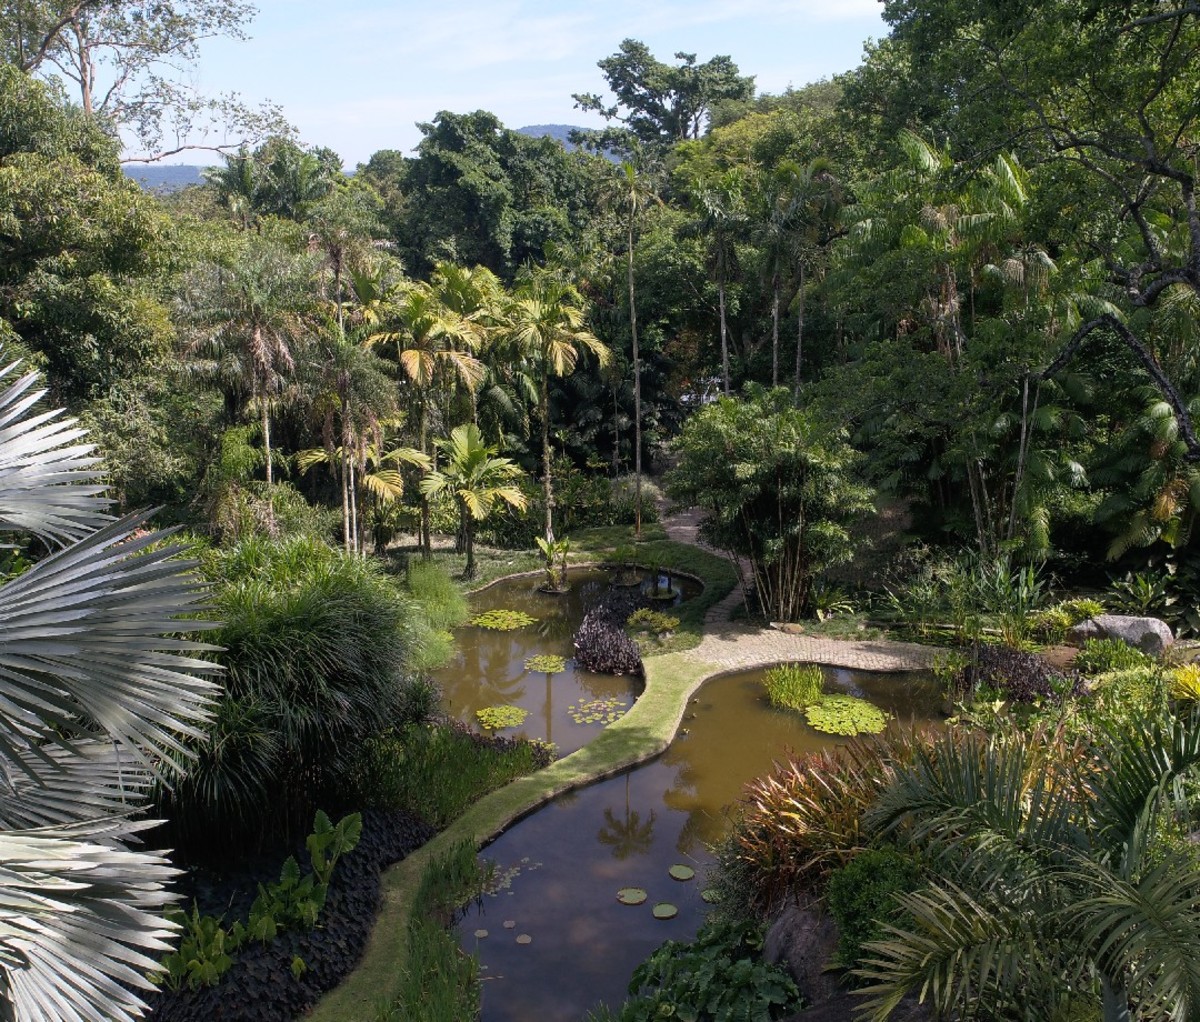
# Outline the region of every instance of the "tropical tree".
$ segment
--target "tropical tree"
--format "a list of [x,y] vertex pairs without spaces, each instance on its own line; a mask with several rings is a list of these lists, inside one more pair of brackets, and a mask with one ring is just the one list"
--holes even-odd
[[527,499],[520,487],[513,482],[522,474],[520,467],[507,458],[496,457],[497,449],[484,443],[478,426],[470,423],[455,428],[448,440],[439,441],[438,445],[445,455],[445,465],[428,473],[421,481],[421,493],[430,498],[444,493],[452,495],[459,509],[467,559],[464,577],[470,580],[475,575],[474,541],[475,523],[486,519],[500,502],[521,511],[527,506]]
[[[476,342],[475,335],[464,325],[463,318],[442,304],[431,285],[421,282],[415,282],[403,289],[388,311],[385,329],[370,335],[367,343],[384,346],[393,345],[401,372],[410,385],[418,411],[418,446],[423,455],[432,456],[430,418],[436,407],[439,386],[450,380],[458,380],[473,392],[483,380],[484,366],[472,351]],[[427,558],[431,551],[430,518],[427,498],[423,498],[421,533],[422,547]]]
[[666,491],[677,504],[702,508],[701,535],[714,546],[749,559],[761,608],[774,620],[793,621],[811,610],[810,595],[818,573],[851,557],[852,545],[847,527],[854,519],[872,512],[870,489],[855,480],[856,455],[839,429],[806,409],[793,408],[792,395],[784,388],[769,390],[750,384],[743,399],[722,398],[689,417],[675,445],[680,461],[666,479]]
[[5,665],[0,686],[0,756],[5,782],[0,805],[0,961],[2,1013],[12,1019],[60,1019],[66,1022],[126,1022],[144,1014],[139,991],[152,989],[145,977],[175,929],[160,916],[171,897],[165,886],[175,872],[164,858],[139,847],[138,835],[154,823],[135,819],[154,778],[175,778],[190,756],[184,743],[201,739],[218,686],[201,678],[218,670],[214,664],[188,657],[208,647],[179,633],[205,627],[192,620],[204,596],[161,533],[145,533],[146,513],[109,519],[100,466],[73,420],[38,410],[37,373],[17,377],[15,363],[0,370],[0,529],[35,536],[57,550],[0,587],[0,655]]
[[947,735],[898,771],[866,818],[873,830],[922,851],[934,877],[923,890],[897,897],[907,915],[884,940],[871,944],[860,976],[874,982],[867,992],[870,1018],[882,1022],[908,991],[923,991],[937,1012],[951,1017],[1045,1019],[1100,1002],[1105,1022],[1128,1022],[1134,1016],[1184,1020],[1200,1011],[1200,911],[1197,907],[1196,860],[1185,839],[1195,821],[1191,796],[1200,762],[1200,729],[1196,718],[1165,715],[1156,720],[1131,722],[1104,735],[1092,748],[1063,748],[1045,735],[1014,733],[1002,738]]
[[293,255],[274,244],[255,238],[232,266],[209,264],[194,273],[185,290],[184,304],[194,332],[187,346],[188,354],[201,357],[194,369],[223,390],[228,411],[236,417],[246,406],[258,411],[264,449],[267,484],[274,482],[271,440],[271,407],[295,367],[294,346],[304,338],[314,264],[308,255]]
[[635,233],[641,215],[648,204],[658,200],[653,184],[645,173],[640,173],[632,163],[626,161],[621,164],[612,189],[612,196],[624,216],[627,238],[627,283],[632,349],[634,391],[635,534],[640,540],[642,528],[642,471],[641,464],[642,442],[641,383],[641,367],[637,319],[634,271],[634,254]]
[[708,239],[709,264],[718,288],[720,344],[722,367],[723,394],[730,396],[730,380],[727,312],[727,289],[730,277],[737,267],[737,243],[749,222],[745,191],[745,173],[739,168],[734,168],[709,179],[700,179],[692,185],[692,201],[697,217],[692,226],[693,230]]
[[553,497],[549,419],[549,378],[551,374],[561,377],[573,373],[581,353],[585,351],[595,355],[602,368],[612,358],[609,349],[584,326],[585,309],[582,297],[574,286],[550,273],[534,271],[516,290],[507,310],[508,330],[513,341],[532,363],[539,381],[539,412],[542,428],[543,481],[545,506],[545,541],[554,544],[553,517]]

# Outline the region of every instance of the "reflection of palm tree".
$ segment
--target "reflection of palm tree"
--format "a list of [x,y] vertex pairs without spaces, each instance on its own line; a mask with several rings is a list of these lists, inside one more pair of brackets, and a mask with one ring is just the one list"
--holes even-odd
[[656,819],[654,811],[650,811],[646,820],[642,821],[639,812],[631,810],[629,789],[630,775],[627,771],[624,815],[622,820],[616,817],[611,807],[606,807],[604,811],[605,823],[597,834],[597,839],[601,844],[611,848],[613,856],[619,860],[623,860],[634,854],[645,854],[653,844],[653,829]]

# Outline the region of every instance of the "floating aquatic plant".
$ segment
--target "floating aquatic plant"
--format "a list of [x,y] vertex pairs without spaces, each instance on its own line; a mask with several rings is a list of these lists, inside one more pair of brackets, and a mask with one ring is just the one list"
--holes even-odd
[[528,934],[520,934],[515,939],[517,944],[523,945],[527,945],[531,943],[533,938]]
[[533,624],[537,619],[523,612],[506,609],[493,609],[477,615],[470,620],[470,624],[490,630],[501,631],[512,631]]
[[675,864],[670,867],[668,871],[670,876],[677,881],[688,881],[694,878],[696,872],[693,868],[683,864]]
[[884,731],[890,715],[863,699],[843,694],[825,696],[805,709],[806,721],[816,730],[829,734],[851,736],[861,734],[876,734]]
[[617,893],[617,899],[621,904],[633,906],[642,904],[646,901],[648,896],[646,890],[639,888],[622,888]]
[[663,902],[655,904],[652,911],[655,919],[664,920],[668,920],[674,918],[678,913],[677,907],[670,903]]
[[476,710],[475,714],[482,728],[489,730],[495,730],[521,726],[528,715],[528,711],[518,706],[508,705],[499,705]]
[[599,698],[598,699],[582,700],[576,705],[568,705],[568,713],[576,724],[598,724],[605,726],[618,720],[624,715],[629,705],[627,701],[614,698],[609,699]]
[[536,655],[527,658],[524,662],[524,668],[528,671],[551,674],[566,671],[566,659],[556,655]]

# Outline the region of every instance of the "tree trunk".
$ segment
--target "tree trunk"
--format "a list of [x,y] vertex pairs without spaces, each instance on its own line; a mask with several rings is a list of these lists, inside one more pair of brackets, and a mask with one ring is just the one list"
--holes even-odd
[[265,459],[266,480],[269,486],[273,484],[273,469],[271,445],[269,411],[264,387],[260,396],[261,406],[261,426],[263,435]]
[[1102,993],[1103,1017],[1104,1022],[1130,1022],[1131,1016],[1128,1006],[1128,999],[1125,991],[1119,987],[1114,989],[1107,977],[1101,977]]
[[343,538],[344,552],[348,554],[351,552],[351,540],[350,525],[351,521],[349,499],[349,481],[348,458],[343,446],[339,473],[341,481],[343,520]]
[[463,532],[465,540],[466,558],[466,564],[464,578],[473,579],[475,575],[474,542],[474,523],[472,517],[465,506],[460,506],[460,513],[462,517]]
[[547,362],[544,358],[540,396],[542,428],[543,467],[544,471],[543,480],[545,508],[545,539],[548,544],[554,544],[553,519],[553,496],[551,476],[551,452],[549,438],[548,376],[550,371]]
[[730,396],[730,384],[729,361],[725,305],[725,282],[723,270],[719,274],[718,284],[719,296],[720,337],[721,345],[723,385],[723,392],[726,397]]
[[642,534],[642,478],[641,455],[642,446],[641,437],[640,366],[635,297],[634,276],[633,228],[631,219],[629,227],[628,242],[628,284],[634,376],[635,425],[635,537],[640,540]]
[[[428,497],[422,494],[421,503],[421,515],[419,543],[424,561],[432,559],[431,538],[431,511]],[[420,432],[419,441],[421,453],[428,455],[427,418],[427,411],[425,401],[425,396],[422,392],[421,397]]]
[[795,376],[795,401],[799,402],[801,383],[804,322],[805,316],[805,268],[802,260],[799,265],[800,281],[797,295],[798,325]]
[[777,271],[773,276],[772,283],[772,386],[776,388],[779,384],[779,275]]

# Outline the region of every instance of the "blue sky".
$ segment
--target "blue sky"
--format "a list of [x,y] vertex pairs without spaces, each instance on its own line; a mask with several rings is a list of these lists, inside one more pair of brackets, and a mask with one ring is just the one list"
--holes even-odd
[[643,40],[659,60],[672,61],[675,51],[695,52],[701,62],[716,54],[729,54],[744,74],[754,74],[759,92],[777,92],[853,68],[859,63],[864,41],[885,35],[879,0],[612,0],[604,4],[579,0],[469,0],[385,3],[374,0],[260,0],[248,41],[214,40],[205,44],[197,83],[204,91],[237,91],[246,101],[274,100],[298,129],[302,142],[333,147],[351,168],[381,148],[409,150],[422,138],[415,123],[430,120],[439,111],[491,110],[510,128],[539,123],[596,124],[597,118],[573,109],[572,92],[603,92],[604,82],[596,61],[615,52],[626,36]]

